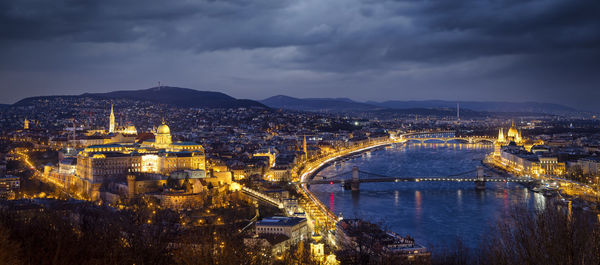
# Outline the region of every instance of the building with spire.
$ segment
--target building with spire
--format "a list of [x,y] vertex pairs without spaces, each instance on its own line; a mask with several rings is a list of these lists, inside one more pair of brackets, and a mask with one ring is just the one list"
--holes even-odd
[[511,143],[512,142],[517,145],[521,145],[526,144],[527,141],[523,138],[520,130],[516,128],[516,127],[513,120],[510,128],[509,129],[507,134],[505,136],[503,128],[499,128],[498,138],[497,139],[496,143],[500,144],[501,145],[506,145]]
[[497,140],[494,144],[494,156],[499,157],[501,154],[501,147],[506,144],[506,139],[504,135],[503,128],[500,128],[499,131]]
[[303,149],[305,160],[308,160],[308,153],[307,146],[306,135],[304,135],[303,145]]
[[23,126],[24,130],[28,130],[29,128],[29,120],[26,118],[25,117],[24,124],[24,128]]
[[500,128],[499,130],[498,139],[497,137],[497,142],[501,143],[505,143],[506,141],[505,137],[504,136],[503,128]]
[[505,136],[503,128],[500,128],[497,141],[495,142],[493,155],[496,165],[505,168],[518,175],[539,176],[543,174],[562,174],[565,169],[565,163],[559,163],[556,156],[548,157],[532,151],[532,148],[536,145],[543,145],[543,140],[536,141],[522,137],[521,130],[517,128],[513,121]]
[[[77,162],[75,174],[85,188],[89,191],[94,185],[124,177],[128,174],[149,173],[167,175],[175,171],[188,170],[195,170],[206,171],[204,146],[194,142],[173,142],[169,126],[164,121],[153,133],[155,139],[148,139],[141,142],[114,142],[107,144],[91,145],[84,148],[77,156]],[[111,106],[110,125],[109,131],[113,133],[127,133],[127,128],[120,128],[114,122],[114,112]]]
[[109,133],[114,133],[115,131],[115,125],[116,127],[115,120],[114,110],[113,107],[114,107],[111,103],[111,110],[109,118]]
[[509,142],[514,142],[518,145],[522,143],[523,140],[521,135],[521,131],[518,129],[516,127],[513,120],[511,127],[508,129],[507,140]]
[[119,133],[127,135],[136,135],[138,134],[137,130],[134,125],[130,124],[124,126],[120,126],[116,123],[115,119],[114,108],[114,107],[111,103],[111,110],[109,118],[109,128],[108,133]]

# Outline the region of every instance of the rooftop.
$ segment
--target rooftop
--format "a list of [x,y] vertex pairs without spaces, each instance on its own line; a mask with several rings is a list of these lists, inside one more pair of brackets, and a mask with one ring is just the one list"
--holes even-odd
[[181,142],[176,142],[172,143],[172,145],[187,146],[200,145],[199,143],[188,141],[185,141]]
[[92,145],[85,148],[115,148],[122,147],[122,145],[120,144],[105,144],[101,145]]

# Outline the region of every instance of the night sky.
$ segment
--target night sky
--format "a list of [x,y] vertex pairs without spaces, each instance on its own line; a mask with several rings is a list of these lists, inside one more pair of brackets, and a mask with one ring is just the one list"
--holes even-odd
[[558,103],[600,112],[600,0],[381,0],[214,0],[210,1],[148,0],[0,0],[0,71],[1,103],[12,103],[24,97],[40,95],[75,94],[149,88],[161,81],[165,85],[223,92],[238,98],[260,99],[279,94],[300,97],[347,97],[357,100],[410,100],[417,99],[532,101]]

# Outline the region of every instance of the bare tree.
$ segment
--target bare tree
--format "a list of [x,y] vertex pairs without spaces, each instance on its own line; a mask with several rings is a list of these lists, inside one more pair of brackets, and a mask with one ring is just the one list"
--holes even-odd
[[21,260],[21,247],[19,243],[9,238],[10,232],[4,225],[0,225],[0,264],[13,265],[19,265],[24,263]]
[[514,209],[509,219],[499,222],[482,247],[482,251],[479,262],[483,264],[562,264],[566,265],[573,264],[600,264],[600,230],[597,222],[589,214],[580,212],[572,214],[555,207],[547,207],[546,209],[532,213],[525,209]]

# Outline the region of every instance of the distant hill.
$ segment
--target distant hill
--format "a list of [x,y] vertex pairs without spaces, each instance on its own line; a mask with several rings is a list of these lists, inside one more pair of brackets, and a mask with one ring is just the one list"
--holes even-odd
[[[264,104],[272,108],[278,108],[292,110],[318,112],[347,113],[355,112],[368,113],[378,116],[385,117],[390,117],[406,115],[445,116],[456,116],[456,110],[451,108],[408,108],[400,109],[392,108],[354,101],[347,98],[303,98],[303,99],[280,95],[260,101]],[[491,113],[462,109],[461,114],[464,118],[475,117],[489,116]]]
[[[379,102],[372,101],[364,102],[359,102],[346,98],[296,98],[282,95],[278,95],[260,101],[264,104],[272,108],[278,108],[304,111],[323,112],[384,111],[389,109],[398,110],[406,110],[417,114],[434,113],[448,113],[453,112],[455,116],[457,102],[453,101],[435,100],[413,101],[400,101],[396,100]],[[520,103],[493,101],[460,101],[461,114],[467,115],[466,111],[469,110],[483,114],[483,112],[490,113],[527,113],[560,115],[567,114],[580,113],[580,111],[570,107],[552,103],[524,102]],[[396,110],[395,113],[401,113]],[[477,113],[468,113],[474,115]]]
[[[456,110],[448,108],[420,108],[398,109],[387,108],[385,109],[369,112],[372,114],[381,118],[395,118],[408,115],[437,116],[442,117],[456,117]],[[463,119],[490,117],[503,118],[511,118],[517,116],[527,116],[529,115],[538,116],[550,115],[546,113],[524,112],[499,112],[477,111],[461,108],[460,115]]]
[[324,112],[337,112],[360,111],[369,111],[383,109],[384,107],[353,101],[347,98],[305,98],[301,99],[282,95],[278,95],[259,101],[271,108],[285,109],[301,111]]
[[[470,101],[460,101],[460,109],[468,109],[476,111],[497,112],[513,112],[534,113],[557,114],[575,113],[580,111],[573,108],[557,104],[550,103],[528,102],[517,103],[509,102],[488,101],[484,102]],[[382,107],[397,109],[424,108],[451,108],[456,109],[457,102],[452,101],[434,100],[426,100],[424,101],[390,101],[378,102],[370,101],[366,103]]]
[[[266,108],[266,106],[256,101],[243,99],[236,99],[223,93],[207,91],[202,91],[186,88],[161,86],[140,90],[117,91],[105,93],[87,93],[77,96],[63,96],[66,97],[87,97],[103,99],[123,99],[143,101],[147,101],[183,107],[204,108],[228,108],[253,107]],[[30,105],[36,100],[42,98],[51,98],[56,96],[48,97],[34,97],[24,99],[14,104],[18,106],[25,105]]]

